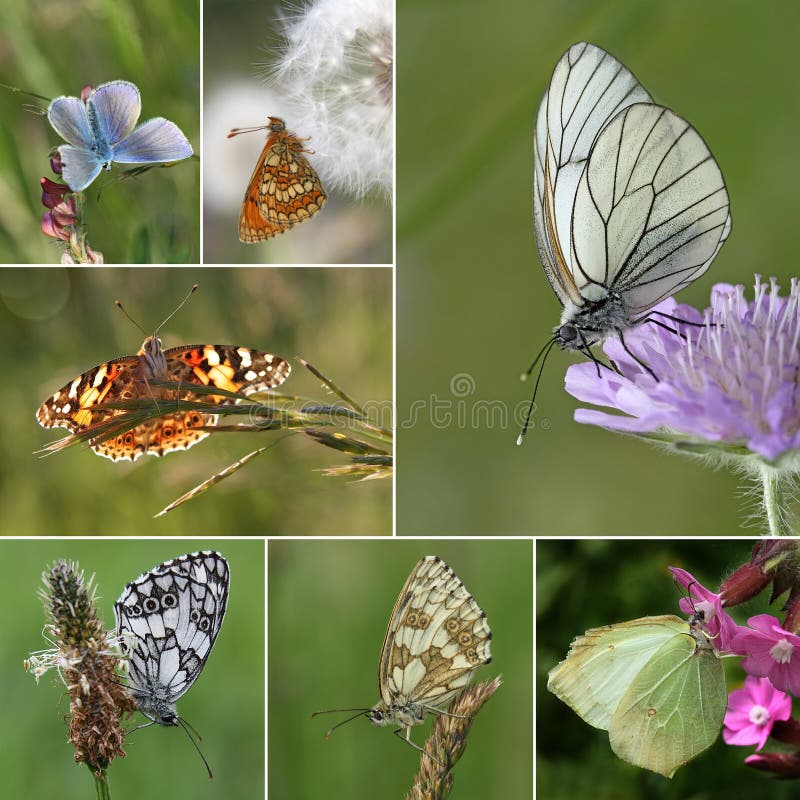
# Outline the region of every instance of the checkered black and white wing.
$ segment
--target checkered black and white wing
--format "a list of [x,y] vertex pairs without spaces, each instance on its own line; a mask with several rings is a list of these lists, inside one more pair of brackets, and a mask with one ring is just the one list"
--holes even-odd
[[220,630],[226,608],[229,588],[229,569],[227,561],[217,552],[204,551],[178,557],[162,564],[127,585],[115,606],[118,633],[127,651],[129,687],[140,711],[152,721],[165,725],[178,725],[175,703],[189,688],[200,674]]

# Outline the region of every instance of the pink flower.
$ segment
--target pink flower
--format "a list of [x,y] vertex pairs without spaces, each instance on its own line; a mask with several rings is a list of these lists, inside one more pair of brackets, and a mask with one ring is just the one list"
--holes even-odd
[[690,573],[680,568],[669,567],[677,582],[690,593],[692,599],[683,597],[679,602],[680,609],[688,616],[697,616],[702,623],[704,629],[713,639],[714,647],[721,652],[730,652],[733,638],[739,628],[732,618],[723,610],[720,595],[714,593],[701,585]]
[[733,651],[745,656],[742,665],[743,669],[751,675],[768,678],[774,687],[782,691],[787,691],[796,696],[800,695],[800,637],[782,628],[778,619],[768,614],[761,614],[750,618],[747,623],[751,628],[739,627],[732,644]]
[[768,679],[749,676],[745,680],[744,688],[732,691],[728,698],[728,708],[724,721],[723,739],[727,744],[741,746],[757,745],[757,751],[763,747],[770,735],[775,721],[789,719],[791,712],[791,697],[775,689]]

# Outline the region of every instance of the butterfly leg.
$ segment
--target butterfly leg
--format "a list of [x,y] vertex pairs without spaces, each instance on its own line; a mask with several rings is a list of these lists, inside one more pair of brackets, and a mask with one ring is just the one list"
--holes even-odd
[[447,766],[434,756],[423,748],[415,744],[410,738],[411,727],[407,727],[405,736],[402,735],[403,728],[402,727],[392,731],[396,736],[416,750],[424,754],[443,767]]
[[658,382],[659,380],[655,372],[632,352],[626,345],[622,331],[618,331],[619,340],[624,350],[642,369],[648,373]]

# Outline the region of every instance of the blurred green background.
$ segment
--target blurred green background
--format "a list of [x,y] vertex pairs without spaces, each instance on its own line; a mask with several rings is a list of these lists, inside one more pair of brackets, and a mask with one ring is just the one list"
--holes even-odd
[[[145,336],[113,305],[117,298],[146,331],[151,331],[174,310],[195,282],[200,288],[159,334],[165,348],[192,343],[235,344],[281,355],[292,362],[293,372],[282,390],[327,403],[335,399],[295,358],[304,357],[354,397],[388,416],[392,391],[392,277],[390,269],[136,269],[0,269],[0,357],[13,368],[13,387],[5,394],[5,428],[0,443],[0,533],[7,535],[140,535],[193,534],[200,530],[226,535],[385,535],[391,533],[391,480],[355,484],[349,479],[322,476],[319,469],[347,463],[342,455],[301,435],[268,432],[211,436],[188,451],[160,457],[143,456],[136,462],[112,462],[79,445],[41,459],[33,452],[69,433],[64,429],[42,429],[34,417],[39,404],[78,375],[109,359],[137,353]],[[156,521],[152,516],[182,494],[246,454],[281,438],[286,439],[201,496]]]
[[[266,77],[279,53],[281,38],[276,22],[280,14],[294,16],[303,7],[280,0],[204,0],[204,148],[207,156],[204,162],[203,234],[205,263],[301,263],[388,264],[392,262],[392,204],[373,194],[363,200],[329,190],[327,204],[315,218],[259,245],[238,242],[238,218],[244,194],[268,136],[266,130],[226,139],[230,128],[265,125],[270,115],[284,118],[288,129],[303,137],[312,136],[308,148],[316,147],[311,131],[299,130],[285,110],[282,99]],[[311,154],[310,165],[320,168]],[[324,170],[319,173],[325,185]]]
[[[398,421],[402,461],[398,492],[398,530],[402,533],[608,534],[736,534],[754,509],[736,477],[689,460],[669,457],[643,443],[572,421],[577,402],[563,390],[564,372],[577,358],[554,351],[545,369],[535,420],[550,426],[531,430],[523,447],[515,447],[520,421],[486,423],[490,413],[524,413],[533,385],[517,380],[559,319],[560,307],[541,268],[532,225],[532,132],[536,110],[560,55],[572,44],[584,39],[607,49],[629,67],[655,98],[695,124],[721,165],[730,192],[733,232],[708,273],[677,296],[680,301],[706,307],[714,282],[753,284],[753,273],[778,276],[785,292],[796,269],[796,187],[800,173],[796,142],[800,116],[795,57],[800,19],[799,3],[774,3],[757,7],[743,0],[652,2],[511,0],[490,13],[479,0],[435,3],[398,0],[398,34],[414,56],[398,59]],[[469,421],[478,403],[493,404],[473,425]]]
[[[80,95],[82,87],[122,79],[136,83],[142,95],[142,121],[161,115],[175,122],[187,136],[196,154],[200,155],[199,84],[199,0],[32,0],[23,4],[14,0],[0,0],[0,82],[50,98]],[[110,173],[103,172],[85,192],[84,221],[91,247],[104,253],[106,263],[190,263],[199,261],[199,162],[191,158],[168,169],[155,168],[132,180],[119,180],[125,167],[114,166]],[[59,263],[61,246],[41,232],[41,177],[55,178],[50,169],[48,151],[63,142],[50,126],[45,114],[48,103],[0,88],[0,256],[0,263]]]
[[[454,798],[531,798],[532,708],[531,686],[532,666],[532,546],[530,541],[465,540],[391,540],[381,541],[270,541],[268,548],[268,731],[269,797],[308,799],[321,797],[394,798],[404,797],[419,766],[419,754],[393,736],[391,728],[378,729],[365,719],[355,719],[325,740],[325,732],[347,714],[332,714],[310,719],[315,710],[375,705],[378,700],[377,667],[384,634],[395,600],[415,564],[425,555],[437,555],[450,565],[487,615],[492,632],[492,663],[474,672],[473,683],[502,675],[504,683],[476,716],[463,757],[454,768]],[[431,720],[412,728],[412,739],[421,746],[432,729]]]
[[[537,796],[554,800],[591,797],[597,800],[709,800],[733,797],[768,797],[777,800],[796,796],[796,786],[769,779],[767,775],[744,765],[743,761],[755,748],[726,746],[721,737],[708,751],[677,771],[671,780],[621,761],[611,752],[607,732],[593,729],[546,689],[548,671],[566,657],[571,640],[590,628],[659,614],[683,615],[677,604],[685,592],[673,581],[668,566],[683,567],[709,590],[717,592],[724,578],[749,559],[753,542],[744,540],[539,540],[536,544],[536,664]],[[748,603],[731,609],[730,614],[742,626],[755,613],[769,613],[781,618],[780,603],[767,606],[769,590]],[[741,687],[745,676],[737,658],[724,658],[728,692]]]
[[[22,662],[30,653],[51,646],[43,640],[44,609],[36,594],[45,567],[62,558],[77,560],[88,577],[94,572],[100,616],[108,629],[114,626],[113,605],[126,584],[163,561],[200,549],[216,549],[229,560],[231,575],[230,597],[222,630],[198,680],[177,703],[179,715],[195,726],[204,738],[200,746],[215,775],[210,783],[203,765],[183,730],[154,726],[135,732],[125,744],[127,758],[114,760],[109,771],[110,790],[115,797],[153,796],[160,798],[264,797],[264,543],[260,541],[178,540],[123,541],[73,540],[0,540],[0,557],[9,568],[0,588],[2,607],[14,611],[4,615],[0,668],[3,672],[3,742],[0,751],[0,768],[6,797],[94,797],[93,781],[85,765],[76,765],[63,718],[70,708],[65,691],[54,670],[45,674],[37,687],[34,677],[24,671]],[[125,727],[146,722],[138,712]]]

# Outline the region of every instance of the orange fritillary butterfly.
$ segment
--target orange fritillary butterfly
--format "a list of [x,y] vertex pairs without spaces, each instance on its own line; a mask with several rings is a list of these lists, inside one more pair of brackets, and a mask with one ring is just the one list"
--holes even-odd
[[244,243],[253,243],[265,240],[280,234],[310,217],[322,208],[327,199],[325,191],[317,174],[304,155],[315,152],[304,147],[307,138],[299,138],[294,132],[286,130],[284,121],[276,117],[268,117],[268,125],[251,128],[235,128],[230,131],[228,138],[244,133],[266,129],[270,132],[259,160],[251,177],[242,205],[239,220],[239,239]]

